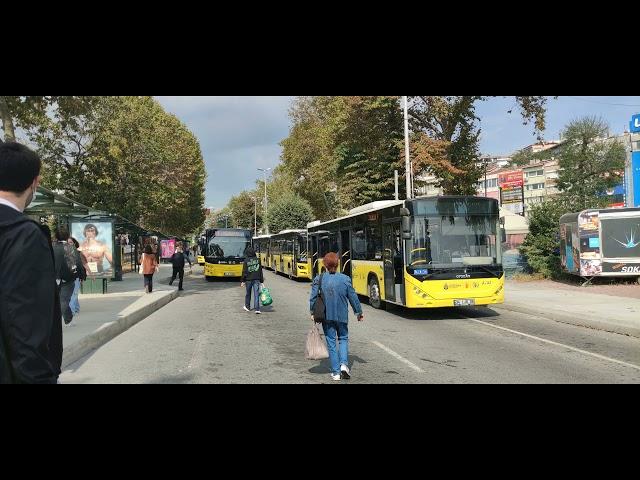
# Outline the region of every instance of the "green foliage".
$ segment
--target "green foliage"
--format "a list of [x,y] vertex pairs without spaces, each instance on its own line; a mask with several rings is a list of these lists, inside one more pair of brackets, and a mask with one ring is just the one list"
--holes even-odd
[[197,139],[176,117],[164,111],[157,101],[148,96],[131,96],[127,97],[92,97],[91,110],[80,116],[31,115],[28,137],[36,145],[45,165],[44,174],[44,185],[52,189],[60,189],[82,203],[120,215],[148,229],[157,230],[169,235],[187,236],[204,223],[204,187],[206,176],[204,162]]
[[626,153],[624,145],[616,140],[603,140],[608,137],[609,128],[606,122],[601,119],[593,117],[585,117],[572,122],[567,126],[563,134],[564,140],[559,157],[560,174],[557,185],[567,203],[576,211],[591,208],[602,208],[608,206],[608,200],[605,195],[606,191],[613,188],[622,183],[626,159]]
[[277,233],[284,230],[293,229],[302,229],[306,228],[307,224],[313,220],[313,210],[309,202],[296,194],[286,194],[269,206],[268,219],[268,223],[271,233]]
[[565,203],[561,200],[551,200],[533,206],[530,211],[529,222],[529,233],[520,249],[521,253],[526,257],[529,265],[534,271],[543,275],[547,278],[557,278],[561,273],[559,251],[560,247],[559,232],[559,221],[561,216],[569,212]]

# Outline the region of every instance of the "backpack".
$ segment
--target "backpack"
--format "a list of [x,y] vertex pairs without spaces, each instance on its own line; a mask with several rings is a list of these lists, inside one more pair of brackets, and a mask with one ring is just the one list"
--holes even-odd
[[321,274],[319,280],[319,288],[316,301],[314,308],[314,319],[315,323],[324,323],[326,319],[326,308],[323,296],[322,288],[322,284],[323,274]]
[[63,261],[61,262],[59,274],[61,280],[68,283],[74,282],[78,275],[78,268],[76,262],[76,250],[74,246],[68,243],[59,242],[57,246],[63,249]]

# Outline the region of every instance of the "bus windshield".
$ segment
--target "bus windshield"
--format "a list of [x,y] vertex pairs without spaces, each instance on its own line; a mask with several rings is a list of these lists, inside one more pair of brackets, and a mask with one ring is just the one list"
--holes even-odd
[[215,258],[244,258],[247,247],[250,246],[250,242],[247,238],[239,236],[215,236],[210,239],[208,247],[208,256]]
[[472,266],[488,266],[502,264],[500,246],[497,242],[499,223],[498,215],[453,215],[440,217],[422,216],[414,217],[413,227],[413,242],[410,257],[410,266],[429,265],[433,267]]

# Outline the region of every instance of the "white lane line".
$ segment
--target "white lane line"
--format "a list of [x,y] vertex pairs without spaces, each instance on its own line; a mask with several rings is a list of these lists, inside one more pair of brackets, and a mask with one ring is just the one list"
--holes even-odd
[[191,369],[195,367],[198,367],[200,362],[202,358],[201,354],[203,349],[202,348],[204,341],[206,338],[206,334],[202,333],[198,336],[192,356],[187,369]]
[[590,356],[603,360],[629,367],[640,371],[640,366],[618,360],[598,354],[590,352],[567,345],[531,335],[521,332],[502,327],[475,319],[469,317],[465,317],[466,319],[478,323],[497,329],[505,331],[525,337],[545,343],[564,348]]
[[399,360],[407,365],[414,370],[419,373],[424,373],[424,371],[419,367],[395,352],[384,345],[376,341],[371,342],[395,358]]

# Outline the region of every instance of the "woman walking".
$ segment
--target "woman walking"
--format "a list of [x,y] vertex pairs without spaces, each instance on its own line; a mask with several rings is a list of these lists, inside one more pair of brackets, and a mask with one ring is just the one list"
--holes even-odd
[[147,293],[152,293],[153,289],[153,275],[157,272],[158,268],[157,260],[152,248],[148,243],[146,246],[140,262],[143,270],[145,291]]

